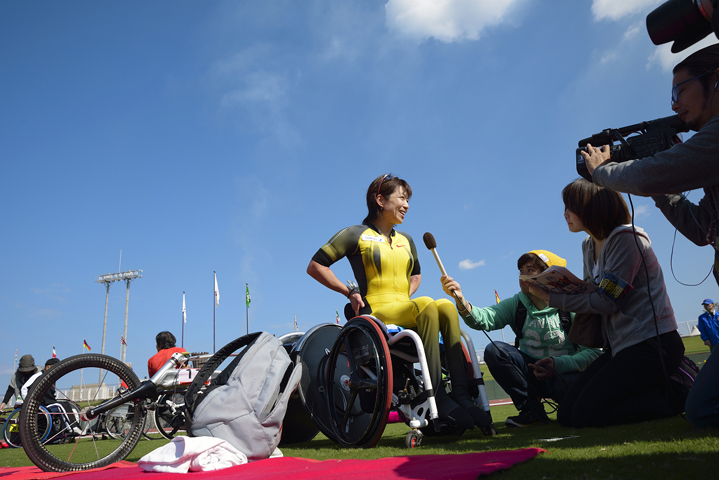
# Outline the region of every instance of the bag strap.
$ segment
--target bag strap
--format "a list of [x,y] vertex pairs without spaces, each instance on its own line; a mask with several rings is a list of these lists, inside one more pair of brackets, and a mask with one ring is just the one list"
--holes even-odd
[[214,354],[203,366],[193,380],[185,394],[185,403],[188,415],[185,415],[187,419],[191,418],[195,410],[197,398],[205,384],[211,376],[214,371],[234,352],[250,344],[259,338],[264,332],[256,332],[238,338],[227,344]]

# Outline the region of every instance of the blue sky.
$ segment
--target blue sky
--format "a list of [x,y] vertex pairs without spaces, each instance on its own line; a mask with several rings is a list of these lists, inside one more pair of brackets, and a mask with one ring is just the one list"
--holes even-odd
[[[424,271],[419,295],[442,297],[438,268],[420,240],[425,231],[434,233],[445,268],[460,281],[470,302],[484,306],[518,292],[516,259],[527,250],[548,249],[567,259],[570,270],[581,276],[581,235],[567,232],[560,190],[577,176],[574,165],[575,142],[601,130],[670,115],[671,67],[692,50],[675,55],[650,43],[643,20],[659,2],[651,0],[596,0],[592,2],[520,0],[262,1],[250,2],[77,2],[3,1],[0,5],[0,132],[1,182],[0,381],[9,381],[15,349],[44,363],[54,344],[61,358],[80,353],[84,337],[94,352],[100,352],[106,289],[94,279],[120,268],[144,270],[130,291],[127,358],[142,379],[158,331],[169,329],[180,339],[182,292],[186,292],[185,348],[212,351],[213,271],[217,272],[221,300],[216,312],[216,347],[245,333],[245,283],[251,291],[250,331],[292,332],[294,314],[301,330],[333,319],[346,300],[321,286],[304,273],[312,254],[337,231],[365,217],[364,194],[373,177],[389,172],[407,179],[415,192],[402,229],[415,237]],[[718,296],[713,279],[692,288],[679,283],[699,283],[710,270],[711,248],[697,248],[675,232],[649,199],[634,197],[636,224],[646,229],[661,263],[678,322],[697,320],[702,298]],[[119,356],[125,305],[124,283],[110,289],[106,354]],[[341,280],[353,278],[346,260],[333,268]],[[488,343],[482,332],[472,332],[477,349]],[[698,46],[716,42],[712,36]]]

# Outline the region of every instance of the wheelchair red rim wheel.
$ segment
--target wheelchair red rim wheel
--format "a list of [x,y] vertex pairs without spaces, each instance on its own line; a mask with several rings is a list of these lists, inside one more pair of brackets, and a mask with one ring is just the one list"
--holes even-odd
[[385,428],[392,400],[392,387],[393,375],[389,349],[384,331],[375,320],[369,317],[362,316],[351,319],[339,333],[329,357],[325,383],[328,409],[335,440],[344,447],[371,448],[378,442]]

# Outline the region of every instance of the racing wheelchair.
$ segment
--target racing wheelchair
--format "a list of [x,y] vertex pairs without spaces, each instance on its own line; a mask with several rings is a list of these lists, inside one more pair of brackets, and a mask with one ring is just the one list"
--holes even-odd
[[[399,416],[411,429],[405,437],[405,447],[412,448],[420,446],[424,435],[461,435],[465,429],[439,421],[437,409],[423,346],[418,334],[411,330],[402,330],[384,323],[373,316],[362,315],[350,319],[343,328],[335,324],[321,324],[312,328],[295,343],[291,355],[294,361],[303,363],[303,374],[298,390],[302,401],[311,419],[323,434],[343,447],[370,448],[377,444],[387,424],[390,411],[397,411]],[[489,405],[477,360],[471,338],[462,331],[463,345],[470,382],[470,393],[491,420]],[[481,431],[486,435],[497,434],[491,423]],[[447,383],[451,387],[451,377]]]

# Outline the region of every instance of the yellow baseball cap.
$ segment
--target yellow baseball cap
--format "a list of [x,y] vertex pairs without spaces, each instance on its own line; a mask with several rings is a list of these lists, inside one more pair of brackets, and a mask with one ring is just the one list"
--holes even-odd
[[551,252],[544,250],[533,250],[527,253],[532,253],[536,255],[549,267],[555,265],[565,267],[567,263],[566,260],[556,255]]

